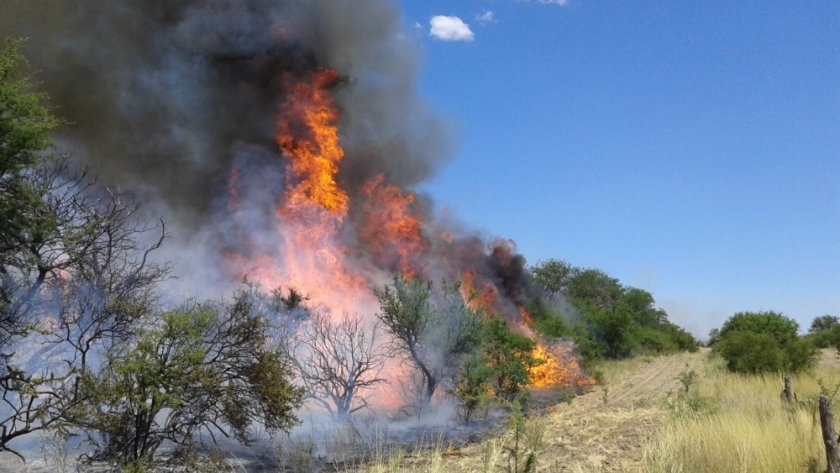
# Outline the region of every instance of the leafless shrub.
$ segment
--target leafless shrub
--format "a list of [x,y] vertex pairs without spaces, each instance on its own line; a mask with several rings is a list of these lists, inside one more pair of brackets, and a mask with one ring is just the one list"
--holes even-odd
[[[27,174],[33,195],[40,200],[22,231],[9,233],[8,238],[0,247],[0,408],[0,450],[9,450],[9,443],[18,437],[59,424],[78,401],[78,375],[89,370],[94,359],[110,345],[122,343],[130,337],[139,320],[155,302],[155,286],[169,275],[170,266],[153,264],[148,256],[160,247],[167,235],[163,221],[153,225],[135,217],[135,203],[118,192],[97,187],[84,171],[73,172],[66,157],[30,169]],[[151,244],[141,242],[153,235]]]
[[386,360],[386,355],[381,346],[380,328],[378,323],[365,324],[359,315],[346,315],[340,319],[334,320],[326,313],[316,313],[303,328],[299,338],[299,343],[294,357],[298,372],[310,399],[327,410],[334,419],[344,422],[353,413],[368,406],[369,388],[386,380],[379,377]]

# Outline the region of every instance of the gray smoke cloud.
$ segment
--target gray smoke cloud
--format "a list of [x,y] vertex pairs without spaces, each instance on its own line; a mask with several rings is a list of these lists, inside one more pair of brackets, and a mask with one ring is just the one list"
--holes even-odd
[[282,75],[330,66],[349,79],[334,93],[342,111],[341,136],[346,155],[338,179],[348,189],[382,172],[391,183],[408,188],[428,178],[450,154],[449,126],[424,107],[415,88],[419,57],[416,45],[400,36],[400,16],[391,3],[381,0],[118,0],[0,0],[0,31],[3,36],[28,37],[25,54],[58,114],[70,122],[60,133],[61,145],[89,164],[102,183],[139,191],[145,199],[159,199],[184,228],[196,229],[207,223],[219,194],[223,195],[237,148],[258,146],[275,153],[276,110],[283,99]]
[[[340,186],[352,195],[369,179],[384,173],[386,182],[408,190],[431,176],[451,156],[450,124],[433,114],[421,100],[416,87],[420,55],[416,44],[402,34],[400,16],[391,1],[375,0],[0,0],[0,36],[28,37],[24,52],[57,113],[70,122],[60,130],[60,144],[90,166],[101,182],[137,193],[151,216],[165,216],[176,239],[158,255],[178,264],[178,273],[188,275],[185,292],[217,292],[231,283],[220,257],[231,252],[249,257],[274,254],[280,242],[276,231],[275,210],[283,196],[285,161],[274,141],[287,76],[304,76],[318,67],[335,68],[345,79],[331,92],[340,110],[339,131],[345,154],[338,178]],[[476,281],[498,287],[498,311],[517,321],[518,307],[534,297],[524,270],[525,260],[505,244],[488,244],[483,238],[456,233],[451,245],[433,241],[410,262],[421,276],[438,279],[440,273],[456,278],[466,271],[480,276]],[[385,274],[398,269],[394,254],[378,254],[359,238],[357,225],[361,216],[359,207],[350,209],[349,221],[340,235],[361,272],[373,267]],[[427,196],[419,196],[414,209],[426,223],[433,219],[434,206]],[[231,188],[239,195],[236,212],[229,212]]]

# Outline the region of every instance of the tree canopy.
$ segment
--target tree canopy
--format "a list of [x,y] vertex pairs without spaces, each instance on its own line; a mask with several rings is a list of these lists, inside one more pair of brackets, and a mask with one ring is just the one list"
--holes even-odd
[[537,285],[542,288],[547,307],[561,308],[572,307],[573,317],[567,317],[566,322],[574,324],[569,331],[565,323],[560,323],[562,315],[535,317],[532,326],[543,334],[563,337],[571,336],[586,359],[611,358],[623,358],[642,353],[658,354],[687,350],[692,351],[698,349],[698,344],[692,335],[669,321],[666,311],[656,307],[653,295],[642,289],[622,285],[619,280],[598,269],[575,267],[566,262],[553,259],[538,264],[530,268],[530,272]]
[[377,315],[385,330],[393,339],[394,353],[403,356],[406,361],[415,368],[421,377],[420,412],[428,411],[433,396],[442,382],[453,381],[464,355],[471,353],[479,342],[480,314],[468,306],[459,292],[459,285],[444,282],[436,289],[431,281],[419,279],[409,280],[398,274],[391,284],[374,291],[380,303],[380,311]]
[[736,372],[754,373],[787,371],[794,372],[806,369],[813,365],[817,354],[815,345],[809,340],[798,336],[799,324],[794,320],[774,311],[763,311],[761,312],[739,312],[730,317],[715,335],[714,352],[720,354],[726,362],[729,370]]

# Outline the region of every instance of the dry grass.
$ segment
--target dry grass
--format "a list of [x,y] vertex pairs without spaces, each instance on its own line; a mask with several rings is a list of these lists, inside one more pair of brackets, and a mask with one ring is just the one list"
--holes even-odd
[[[477,473],[504,472],[510,453],[508,449],[514,447],[514,433],[509,430],[501,434],[491,436],[481,442],[462,449],[445,444],[440,437],[418,442],[412,450],[406,450],[383,441],[382,445],[369,444],[368,448],[372,449],[372,455],[362,461],[349,461],[326,470],[347,473]],[[519,444],[520,453],[534,452],[538,455],[544,451],[548,422],[546,417],[534,417],[525,421],[524,428],[520,431]]]
[[840,380],[834,353],[826,352],[823,356],[823,361],[813,372],[796,376],[793,381],[793,388],[798,400],[793,406],[781,403],[780,394],[783,383],[781,377],[776,375],[752,376],[736,375],[724,372],[719,360],[710,360],[700,380],[696,396],[705,401],[702,405],[712,409],[673,408],[669,420],[661,427],[657,436],[644,450],[644,472],[766,472],[825,471],[825,463],[816,403],[821,392],[831,395],[836,389]]
[[[532,414],[526,422],[526,435],[532,439],[529,447],[538,453],[537,472],[561,472],[640,471],[643,458],[641,452],[666,415],[662,402],[666,391],[676,389],[679,385],[675,378],[688,367],[701,370],[705,359],[704,353],[655,358],[647,357],[630,360],[607,362],[599,366],[604,383],[588,394],[576,398],[570,403],[560,403],[544,412]],[[366,465],[358,464],[341,471],[373,473],[397,472],[404,473],[479,473],[504,472],[507,465],[505,447],[512,444],[512,433],[508,431],[487,438],[479,443],[456,450],[443,445],[398,456],[399,463],[392,458],[381,457]]]
[[[538,472],[571,472],[640,471],[652,473],[703,472],[824,472],[825,463],[815,402],[821,392],[832,394],[840,383],[840,360],[833,351],[825,351],[820,365],[812,372],[795,377],[792,384],[798,400],[793,406],[783,405],[779,396],[783,383],[779,376],[741,376],[727,373],[720,361],[709,357],[706,349],[700,353],[612,362],[600,366],[605,382],[591,393],[563,404],[529,420],[528,427],[540,437]],[[442,445],[403,456],[382,457],[365,466],[361,465],[351,471],[378,473],[484,473],[505,471],[505,447],[511,439],[509,431],[456,451]],[[698,374],[688,397],[678,395],[683,388],[677,377],[693,370]]]

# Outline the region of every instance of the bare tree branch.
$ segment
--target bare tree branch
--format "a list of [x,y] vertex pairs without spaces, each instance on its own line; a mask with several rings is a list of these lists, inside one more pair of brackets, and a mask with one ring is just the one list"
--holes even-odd
[[380,339],[380,327],[378,323],[365,324],[359,315],[348,315],[336,320],[332,319],[329,314],[319,313],[314,315],[302,331],[293,357],[300,377],[308,393],[308,397],[327,410],[336,420],[345,421],[353,413],[368,406],[368,389],[386,380],[379,377],[387,358]]

